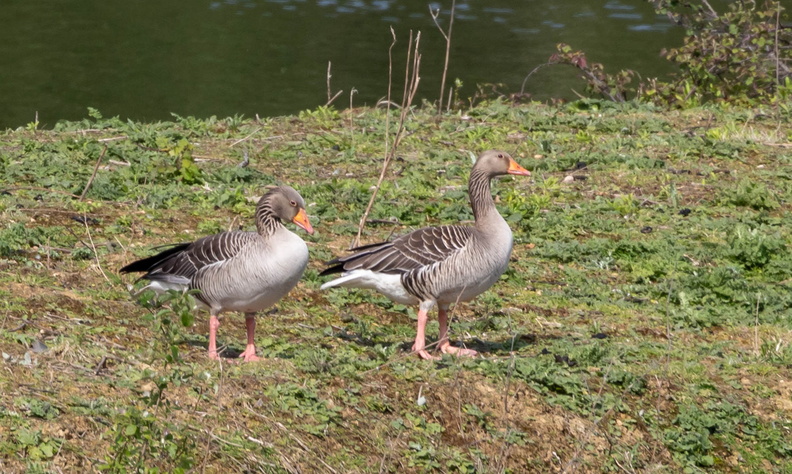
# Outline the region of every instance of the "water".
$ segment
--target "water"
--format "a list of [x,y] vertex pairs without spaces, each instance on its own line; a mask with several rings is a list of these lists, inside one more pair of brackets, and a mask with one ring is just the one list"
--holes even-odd
[[[123,2],[92,0],[10,0],[0,4],[0,128],[23,126],[38,117],[43,127],[52,127],[58,120],[86,118],[89,106],[105,115],[146,121],[171,119],[171,113],[201,117],[243,115],[248,117],[290,114],[327,103],[326,67],[332,62],[332,91],[345,91],[333,104],[340,108],[348,106],[354,88],[353,106],[372,105],[387,94],[388,58],[392,25],[399,41],[394,49],[394,77],[402,81],[409,30],[421,31],[421,82],[419,97],[437,100],[446,43],[431,18],[428,5],[442,8],[439,20],[445,28],[449,19],[450,2],[374,0],[236,0],[214,1],[130,0]],[[589,60],[604,63],[608,72],[630,67],[645,77],[666,76],[673,66],[659,57],[660,49],[681,44],[682,31],[657,14],[642,0],[578,1],[536,0],[459,1],[453,32],[449,78],[463,80],[462,98],[473,96],[477,83],[502,83],[502,92],[518,92],[526,74],[555,52],[555,44],[562,41],[587,52]],[[584,85],[570,66],[543,68],[527,81],[526,90],[539,100],[554,97],[573,98],[572,88],[582,92]]]

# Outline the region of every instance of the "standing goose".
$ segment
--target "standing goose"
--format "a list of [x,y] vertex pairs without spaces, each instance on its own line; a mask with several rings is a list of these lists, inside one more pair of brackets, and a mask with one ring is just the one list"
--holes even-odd
[[343,273],[340,277],[322,285],[321,290],[337,286],[374,289],[396,302],[403,304],[419,304],[417,332],[413,349],[423,359],[437,359],[426,352],[425,331],[429,311],[437,303],[439,324],[439,347],[442,352],[475,357],[476,351],[452,346],[447,338],[447,312],[450,305],[460,301],[468,301],[490,288],[506,269],[512,248],[512,233],[507,223],[497,211],[491,193],[491,178],[508,174],[530,176],[529,172],[514,161],[509,154],[501,151],[487,151],[479,156],[470,174],[468,189],[475,222],[473,227],[454,225],[422,228],[399,237],[392,241],[358,247],[352,255],[332,260],[320,275]]
[[301,238],[283,226],[281,220],[289,220],[313,235],[313,229],[306,214],[304,201],[297,191],[287,185],[271,188],[259,201],[255,213],[257,232],[232,231],[207,236],[190,243],[179,244],[156,255],[132,263],[119,270],[123,273],[146,272],[141,278],[151,281],[146,287],[157,291],[197,289],[196,299],[210,311],[208,354],[210,359],[219,360],[216,342],[216,334],[219,327],[219,313],[238,310],[246,315],[247,347],[240,357],[247,361],[258,361],[254,343],[255,313],[274,305],[294,287],[305,270],[308,260],[308,247]]

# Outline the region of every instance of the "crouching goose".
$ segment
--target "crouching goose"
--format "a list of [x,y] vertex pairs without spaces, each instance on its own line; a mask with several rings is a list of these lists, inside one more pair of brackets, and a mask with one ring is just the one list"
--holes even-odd
[[219,327],[219,313],[238,310],[246,315],[247,347],[240,357],[247,361],[258,361],[254,343],[255,313],[274,305],[295,286],[306,268],[309,254],[305,241],[282,225],[281,219],[289,220],[313,235],[313,229],[306,214],[304,201],[297,191],[287,185],[271,188],[259,201],[255,213],[257,232],[225,232],[201,238],[191,243],[179,244],[156,255],[132,263],[119,270],[123,273],[146,272],[141,278],[151,281],[146,287],[157,291],[197,289],[196,299],[210,311],[208,355],[212,359],[219,359],[216,342],[216,334]]
[[438,304],[439,334],[439,348],[444,353],[474,356],[477,351],[451,346],[447,336],[448,325],[447,312],[450,306],[458,301],[468,301],[490,288],[506,269],[512,248],[512,233],[507,223],[497,211],[491,193],[490,182],[493,177],[508,174],[530,176],[529,172],[514,161],[509,154],[501,151],[487,151],[479,156],[470,174],[468,187],[470,200],[475,220],[475,226],[451,225],[418,229],[392,241],[358,247],[353,254],[332,260],[320,275],[343,273],[340,277],[322,285],[321,290],[337,286],[374,289],[396,302],[403,304],[419,304],[417,332],[413,349],[423,359],[437,359],[426,352],[425,329],[428,318],[427,313],[434,305]]

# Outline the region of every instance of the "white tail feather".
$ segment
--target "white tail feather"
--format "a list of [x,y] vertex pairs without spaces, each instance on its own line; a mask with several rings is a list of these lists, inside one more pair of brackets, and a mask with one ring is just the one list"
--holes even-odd
[[321,285],[320,289],[323,290],[334,287],[339,286],[350,286],[354,287],[356,285],[343,285],[345,283],[356,280],[360,278],[360,275],[352,274],[346,274],[339,278],[332,280]]
[[402,304],[415,304],[420,300],[409,294],[401,283],[401,275],[380,273],[369,270],[358,269],[344,274],[339,278],[330,281],[322,285],[320,289],[325,289],[338,286],[356,288],[373,289],[383,294],[392,300]]

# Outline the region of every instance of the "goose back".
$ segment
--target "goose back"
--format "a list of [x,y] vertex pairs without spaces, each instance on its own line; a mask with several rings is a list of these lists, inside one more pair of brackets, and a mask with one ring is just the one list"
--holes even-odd
[[358,269],[365,269],[377,272],[392,274],[401,274],[442,261],[464,248],[472,234],[472,228],[460,226],[439,226],[419,229],[399,237],[392,241],[363,246],[352,249],[354,254],[344,257],[339,257],[327,263],[332,266],[319,274],[325,275]]
[[329,262],[330,267],[323,271],[321,275],[344,272],[342,278],[323,284],[322,289],[337,286],[372,288],[399,302],[409,304],[429,299],[444,303],[469,300],[489,288],[506,268],[512,247],[512,236],[507,224],[498,213],[491,227],[482,232],[467,226],[443,226],[422,228],[390,241],[357,248],[352,255],[341,257]]
[[337,286],[372,288],[399,302],[406,303],[433,301],[443,304],[469,300],[491,287],[507,267],[512,248],[512,231],[498,212],[492,198],[490,180],[496,176],[506,174],[531,174],[515,163],[508,154],[496,151],[482,153],[471,172],[468,186],[470,199],[475,218],[475,226],[443,226],[422,228],[394,240],[353,249],[354,254],[333,260],[321,275],[342,273],[341,277],[324,284],[321,289]]
[[250,232],[226,232],[201,238],[191,243],[179,244],[153,256],[132,263],[120,269],[121,273],[139,272],[143,271],[148,272],[139,278],[177,285],[182,285],[186,289],[198,271],[203,267],[227,261],[232,258],[245,246],[250,244],[254,239],[255,234]]

